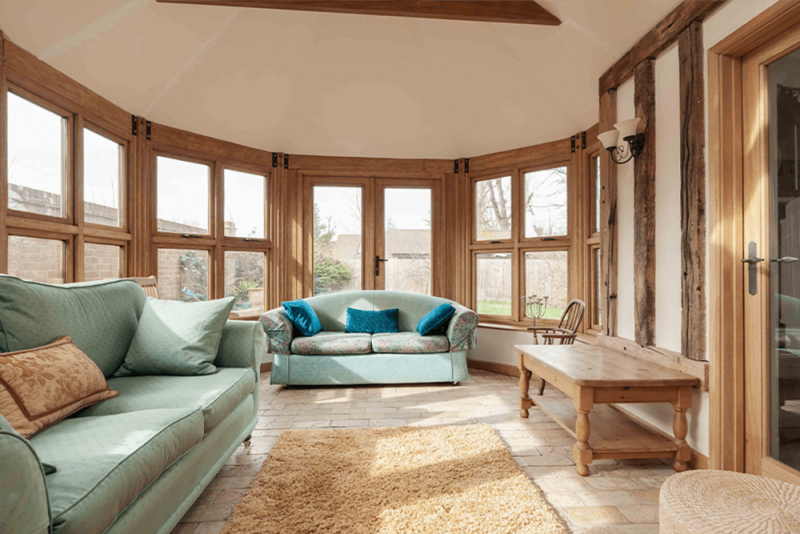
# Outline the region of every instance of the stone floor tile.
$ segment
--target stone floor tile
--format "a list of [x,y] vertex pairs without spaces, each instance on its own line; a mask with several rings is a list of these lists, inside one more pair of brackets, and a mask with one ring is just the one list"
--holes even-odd
[[618,507],[621,513],[632,523],[658,523],[658,505],[651,504],[649,505],[634,505],[630,506],[624,505]]
[[171,534],[194,534],[195,531],[199,523],[179,523],[171,532]]
[[659,499],[660,491],[656,489],[650,489],[646,490],[637,490],[630,492],[639,499],[640,502],[647,504],[659,504]]
[[201,523],[197,529],[192,534],[220,534],[225,526],[225,521],[215,522]]
[[591,491],[577,491],[576,493],[583,503],[588,506],[603,506],[636,505],[640,504],[639,499],[630,492],[625,490],[617,490],[603,491],[593,490]]
[[570,521],[580,526],[603,525],[614,524],[619,523],[624,524],[629,522],[624,516],[616,507],[610,506],[600,506],[598,507],[573,507],[564,509]]

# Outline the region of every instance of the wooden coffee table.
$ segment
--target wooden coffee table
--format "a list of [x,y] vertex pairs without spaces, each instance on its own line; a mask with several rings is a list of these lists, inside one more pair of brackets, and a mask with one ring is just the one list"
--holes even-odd
[[[529,408],[534,404],[539,407],[576,439],[573,451],[577,473],[582,476],[589,476],[589,465],[595,459],[614,459],[674,457],[673,468],[677,471],[686,471],[686,462],[691,459],[691,450],[685,440],[688,430],[686,414],[692,403],[692,388],[701,384],[700,379],[602,346],[582,344],[568,346],[546,345],[517,345],[520,374],[520,416],[527,419]],[[670,440],[642,427],[609,405],[626,403],[671,403],[674,408],[673,430],[674,438]],[[533,373],[572,398],[558,398],[539,396],[532,399],[528,395],[530,380]]]

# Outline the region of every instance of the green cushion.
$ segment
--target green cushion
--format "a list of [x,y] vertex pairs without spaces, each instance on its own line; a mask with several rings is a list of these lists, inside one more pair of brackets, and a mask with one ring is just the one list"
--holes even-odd
[[57,466],[58,471],[47,478],[55,534],[79,533],[84,534],[101,534],[130,503],[169,466],[203,439],[203,418],[201,410],[189,409],[149,410],[108,416],[69,418],[32,437],[31,443],[42,461]]
[[143,290],[135,281],[125,280],[77,284],[53,285],[25,281],[11,276],[0,275],[0,352],[9,352],[33,348],[45,345],[64,335],[69,335],[74,343],[96,363],[106,377],[111,376],[121,365],[135,332],[145,301]]
[[216,357],[223,328],[234,303],[234,297],[229,297],[212,301],[191,303],[147,298],[139,323],[124,362],[114,376],[147,375],[201,375],[213,373],[217,368],[212,364]]
[[80,413],[79,417],[107,415],[162,408],[194,408],[202,410],[204,422],[204,430],[206,434],[218,426],[223,419],[245,398],[254,391],[256,382],[252,370],[248,368],[219,368],[215,374],[191,377],[177,376],[146,376],[113,378],[108,381],[110,388],[118,392],[119,396],[90,407]]

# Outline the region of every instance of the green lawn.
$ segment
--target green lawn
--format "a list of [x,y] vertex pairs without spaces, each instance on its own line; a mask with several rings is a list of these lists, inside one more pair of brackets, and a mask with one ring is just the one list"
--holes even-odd
[[[507,301],[478,301],[477,312],[480,314],[507,316],[511,316],[511,302]],[[563,313],[563,310],[548,307],[543,317],[545,319],[552,319],[556,320],[560,319]]]

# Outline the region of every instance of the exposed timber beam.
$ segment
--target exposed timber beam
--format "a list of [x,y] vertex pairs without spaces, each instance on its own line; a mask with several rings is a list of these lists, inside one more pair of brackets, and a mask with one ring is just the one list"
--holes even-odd
[[426,0],[390,0],[386,1],[358,0],[184,0],[157,0],[162,3],[258,8],[367,15],[389,16],[488,22],[558,26],[562,22],[534,0],[496,1],[472,0],[448,0],[444,1]]

